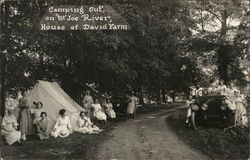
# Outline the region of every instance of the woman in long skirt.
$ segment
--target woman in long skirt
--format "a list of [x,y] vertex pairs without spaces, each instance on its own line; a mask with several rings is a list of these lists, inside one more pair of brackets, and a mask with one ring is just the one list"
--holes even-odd
[[62,109],[59,112],[59,116],[57,120],[53,130],[51,134],[52,137],[65,137],[69,136],[72,131],[71,123],[69,117],[65,114],[66,110]]
[[98,133],[102,131],[99,127],[95,126],[90,120],[90,118],[86,116],[87,112],[85,112],[81,111],[79,117],[79,118],[76,123],[77,123],[76,126],[75,131],[81,133],[85,134],[85,133],[89,134]]
[[26,136],[28,135],[32,135],[34,133],[33,124],[33,120],[31,116],[31,114],[29,108],[28,101],[26,97],[27,96],[27,92],[25,90],[22,94],[23,96],[20,100],[18,106],[20,109],[19,113],[19,117],[20,129],[22,136],[21,138],[24,140],[26,140]]
[[133,94],[133,90],[129,95],[127,95],[128,102],[127,109],[127,113],[128,117],[129,117],[133,116],[134,118],[135,112],[135,108],[136,110],[135,105],[135,98]]
[[20,143],[22,142],[20,142],[21,136],[21,132],[19,131],[17,131],[18,124],[16,120],[16,118],[13,113],[13,110],[7,110],[7,112],[2,121],[1,128],[2,128],[1,131],[1,135],[4,136],[5,139],[7,144],[10,145],[14,144],[15,142]]
[[48,123],[47,114],[46,112],[42,112],[40,116],[41,118],[37,123],[37,134],[40,139],[40,140],[49,139],[50,137],[50,135]]
[[107,118],[106,114],[102,111],[102,107],[101,106],[98,102],[98,99],[95,99],[95,103],[90,106],[94,109],[92,110],[94,110],[93,115],[97,120],[100,120],[103,121],[101,120],[106,121],[107,119]]
[[106,99],[106,103],[104,105],[106,113],[108,116],[108,117],[114,119],[112,118],[116,118],[116,113],[114,112],[112,102],[111,104],[110,99]]

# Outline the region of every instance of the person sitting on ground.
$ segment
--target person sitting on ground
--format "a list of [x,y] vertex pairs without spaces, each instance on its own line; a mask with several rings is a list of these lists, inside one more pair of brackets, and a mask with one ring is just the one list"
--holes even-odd
[[51,136],[56,138],[56,137],[60,136],[58,137],[65,137],[69,136],[72,131],[71,123],[69,117],[65,114],[66,110],[65,109],[61,109],[59,112],[59,117],[58,117],[55,125],[54,128],[51,133]]
[[98,120],[105,121],[106,123],[107,118],[106,114],[102,111],[102,107],[101,106],[98,102],[98,99],[95,99],[94,103],[91,105],[91,108],[93,108],[93,114],[94,118],[96,118]]
[[81,111],[78,119],[76,123],[76,126],[75,131],[81,133],[85,134],[85,133],[89,134],[98,133],[102,131],[102,130],[99,129],[99,127],[95,126],[91,121],[89,117],[87,117],[87,113],[89,112],[86,111]]
[[13,113],[13,108],[8,110],[4,117],[1,124],[1,135],[4,136],[5,139],[7,144],[10,145],[15,144],[13,143],[21,144],[21,140],[20,142],[21,136],[21,132],[19,131],[17,131],[18,124],[16,118]]
[[36,126],[39,121],[40,119],[41,121],[41,116],[40,116],[43,111],[42,109],[43,105],[42,102],[34,102],[36,101],[33,102],[34,108],[30,109],[32,114],[34,115],[33,124],[35,126],[36,128]]
[[40,140],[49,139],[50,137],[49,127],[48,122],[47,113],[45,112],[41,112],[40,116],[41,118],[37,123],[37,134],[40,139]]
[[106,99],[106,103],[104,105],[106,113],[107,114],[109,118],[114,119],[112,118],[116,118],[116,113],[114,112],[112,102],[111,104],[110,99]]

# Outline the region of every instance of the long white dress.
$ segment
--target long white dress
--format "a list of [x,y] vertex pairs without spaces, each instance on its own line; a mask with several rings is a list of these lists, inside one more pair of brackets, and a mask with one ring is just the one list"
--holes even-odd
[[1,134],[6,140],[7,144],[11,145],[11,144],[15,143],[15,142],[20,140],[21,136],[21,132],[16,130],[15,128],[19,125],[18,124],[16,120],[16,118],[13,114],[12,116],[5,115],[2,121],[1,127],[2,126]]
[[227,88],[226,91],[226,95],[227,99],[225,101],[227,105],[230,110],[236,110],[236,106],[235,101],[236,98],[234,92],[237,91],[235,88]]
[[127,112],[129,114],[133,114],[135,110],[135,98],[132,96],[133,97],[129,96],[128,99]]
[[96,126],[92,124],[91,120],[90,119],[90,118],[85,116],[84,118],[79,117],[79,120],[78,118],[75,130],[77,132],[85,134],[86,133],[90,134],[95,133],[100,131],[99,127]]
[[235,124],[238,125],[247,125],[248,123],[247,111],[245,106],[244,105],[244,99],[240,98],[242,97],[238,97],[235,99],[236,107],[235,120]]
[[54,137],[65,137],[69,136],[72,130],[70,129],[72,129],[70,120],[68,116],[63,117],[59,116],[54,127],[53,131],[51,132],[51,136]]
[[105,110],[107,115],[108,115],[109,118],[116,118],[116,113],[114,112],[112,103],[107,103],[103,106],[105,106],[106,110]]
[[88,95],[85,95],[83,101],[84,109],[88,111],[89,111],[91,106],[93,103],[93,101],[92,96]]
[[107,120],[107,116],[106,115],[102,110],[101,106],[98,102],[97,104],[93,104],[90,106],[94,109],[93,116],[99,120],[103,120],[106,121]]

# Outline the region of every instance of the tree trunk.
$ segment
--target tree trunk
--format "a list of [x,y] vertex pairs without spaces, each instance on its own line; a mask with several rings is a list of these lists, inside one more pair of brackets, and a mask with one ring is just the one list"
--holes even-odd
[[144,97],[144,88],[142,84],[140,88],[140,93],[139,102],[140,104],[144,104],[144,99],[143,101]]
[[227,20],[228,16],[227,11],[223,10],[221,14],[222,18],[221,24],[220,35],[218,42],[219,46],[220,45],[217,51],[218,55],[218,67],[219,77],[224,80],[227,85],[228,82],[228,69],[229,59],[228,55],[229,49],[226,45],[225,42],[225,38],[227,31]]

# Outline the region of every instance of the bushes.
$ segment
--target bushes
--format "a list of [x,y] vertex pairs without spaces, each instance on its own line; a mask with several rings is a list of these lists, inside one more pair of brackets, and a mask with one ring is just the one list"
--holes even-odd
[[249,135],[250,128],[246,126],[242,126],[244,125],[240,126],[236,126],[225,129],[225,132],[230,134],[229,139],[231,141],[236,144],[245,144],[249,142],[250,140],[250,133]]

